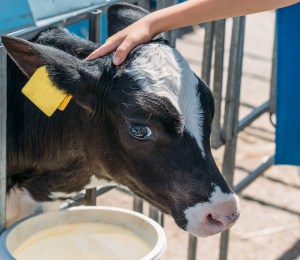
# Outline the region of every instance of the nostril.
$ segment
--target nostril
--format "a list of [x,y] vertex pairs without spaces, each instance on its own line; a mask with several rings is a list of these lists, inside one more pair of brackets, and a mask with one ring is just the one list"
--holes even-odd
[[236,212],[229,215],[225,215],[225,216],[214,213],[210,214],[207,215],[207,219],[209,224],[212,225],[221,227],[228,228],[234,224],[239,217],[240,214],[237,212]]
[[218,215],[214,214],[208,214],[207,216],[207,220],[209,224],[215,226],[219,226],[219,227],[223,226],[223,224],[220,220],[220,217]]
[[239,218],[240,214],[239,212],[235,213],[230,214],[232,215],[226,216],[226,217],[228,221],[228,222],[232,223],[237,222],[235,221]]

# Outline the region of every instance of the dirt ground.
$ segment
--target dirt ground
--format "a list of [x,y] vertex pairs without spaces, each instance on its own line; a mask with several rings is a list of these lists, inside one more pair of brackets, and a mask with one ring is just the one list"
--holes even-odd
[[[280,259],[285,260],[300,259],[300,172],[300,168],[289,166],[273,166],[262,176],[241,193],[241,202],[242,214],[236,225],[231,230],[228,260],[263,260]],[[253,107],[259,105],[268,99],[270,82],[275,16],[274,12],[267,12],[247,17],[247,27],[246,32],[241,99],[240,118],[251,111]],[[274,129],[269,120],[269,115],[265,114],[239,135],[236,160],[235,183],[247,176],[248,172],[254,169],[269,156],[274,154]],[[197,26],[190,28],[189,32],[180,37],[177,42],[177,47],[186,58],[195,72],[200,76],[204,30]],[[178,228],[171,217],[166,216],[165,228],[168,244],[164,259],[171,260],[187,259],[187,251],[188,237],[186,233]],[[198,239],[197,259],[207,259],[211,260],[218,259],[220,235]],[[98,198],[98,204],[132,208],[132,197],[114,190]],[[222,167],[223,150],[222,148],[212,151],[219,167]],[[226,59],[228,61],[231,21],[226,24],[228,32],[226,36]],[[226,60],[224,82],[226,83],[226,71],[229,65]]]

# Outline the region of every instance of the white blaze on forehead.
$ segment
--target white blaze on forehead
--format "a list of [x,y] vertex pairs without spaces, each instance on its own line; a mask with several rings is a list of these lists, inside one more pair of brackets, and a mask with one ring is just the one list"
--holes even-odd
[[188,65],[179,52],[165,45],[156,44],[152,44],[143,47],[139,56],[135,59],[130,67],[126,71],[137,80],[141,83],[142,87],[146,91],[162,97],[168,98],[172,104],[177,110],[181,117],[182,127],[186,129],[195,139],[201,151],[203,158],[205,155],[203,141],[203,120],[204,114],[203,109],[200,103],[200,98],[196,88],[198,84],[198,80]]

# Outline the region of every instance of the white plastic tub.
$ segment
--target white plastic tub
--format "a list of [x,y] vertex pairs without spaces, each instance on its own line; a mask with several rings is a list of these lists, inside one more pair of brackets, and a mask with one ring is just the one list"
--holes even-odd
[[[114,259],[147,260],[155,260],[160,259],[165,249],[166,243],[166,238],[163,228],[157,223],[151,219],[143,215],[133,211],[109,207],[76,207],[69,210],[48,213],[39,215],[25,219],[17,223],[3,233],[0,239],[0,260],[23,259],[40,260],[45,259],[66,260],[70,259],[75,260],[89,259],[110,260]],[[30,255],[30,251],[35,253],[35,256]]]

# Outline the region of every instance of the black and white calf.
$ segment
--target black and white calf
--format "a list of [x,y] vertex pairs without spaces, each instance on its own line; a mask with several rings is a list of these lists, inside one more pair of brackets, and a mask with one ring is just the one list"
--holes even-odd
[[[8,177],[7,181],[8,195],[8,222],[11,223],[27,214],[31,214],[39,206],[45,209],[52,201],[69,197],[87,187],[106,182],[115,182],[127,186],[138,195],[145,199],[165,213],[172,215],[178,226],[198,236],[212,235],[231,226],[239,216],[239,201],[237,196],[230,190],[215,164],[211,152],[209,139],[214,111],[213,97],[204,82],[195,75],[179,52],[167,44],[159,36],[149,43],[139,46],[132,51],[125,63],[116,68],[112,63],[112,54],[92,61],[83,60],[99,45],[81,39],[60,28],[54,28],[39,34],[32,42],[4,36],[2,40],[11,59],[8,65]],[[67,93],[72,94],[73,99],[64,112],[58,111],[50,119],[22,95],[20,90],[27,80],[39,67],[45,65],[51,79],[57,87]],[[112,34],[145,15],[146,11],[134,6],[123,4],[115,4],[108,11],[108,32]]]

